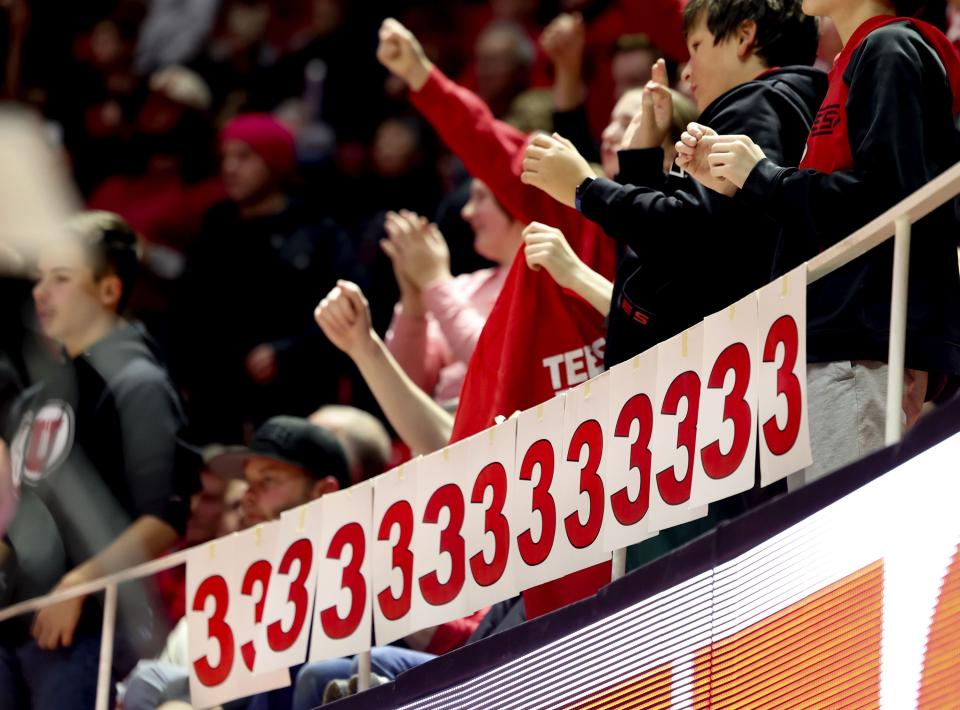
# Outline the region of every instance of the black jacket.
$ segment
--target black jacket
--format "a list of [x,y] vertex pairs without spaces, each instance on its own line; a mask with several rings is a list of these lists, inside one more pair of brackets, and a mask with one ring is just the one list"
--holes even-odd
[[[709,190],[676,169],[665,175],[662,170],[663,153],[659,148],[639,151],[620,151],[620,183],[600,178],[594,181],[581,193],[581,212],[630,248],[618,268],[608,327],[606,362],[608,368],[661,342],[723,308],[769,281],[778,226],[775,222],[738,202]],[[799,164],[808,131],[827,87],[826,75],[809,67],[799,66],[776,69],[726,92],[705,109],[699,121],[721,133],[750,135],[768,155],[777,155],[784,164]]]
[[[173,370],[178,382],[189,392],[189,419],[198,439],[223,443],[242,443],[245,423],[255,426],[276,413],[305,416],[322,404],[336,402],[341,378],[349,369],[349,362],[326,338],[313,319],[314,308],[335,284],[338,278],[357,281],[353,251],[347,234],[334,222],[318,215],[304,203],[292,201],[284,211],[275,215],[243,220],[233,202],[218,205],[206,217],[203,234],[188,255],[187,268],[176,298],[177,327],[173,333]],[[277,352],[277,377],[267,385],[254,384],[245,371],[245,357],[255,346],[269,342]]]
[[[935,49],[908,23],[894,23],[872,31],[856,49],[842,78],[849,90],[846,104],[848,139],[853,158],[853,169],[828,173],[780,167],[775,159],[764,160],[750,173],[742,196],[779,221],[783,228],[778,246],[775,274],[782,273],[841,240],[960,160],[960,136],[954,124],[952,87],[959,79],[949,75]],[[815,362],[858,359],[887,361],[893,244],[892,240],[811,285],[808,291],[808,361]],[[960,373],[960,286],[956,250],[958,227],[952,203],[948,203],[914,226],[910,258],[906,366],[941,373]]]

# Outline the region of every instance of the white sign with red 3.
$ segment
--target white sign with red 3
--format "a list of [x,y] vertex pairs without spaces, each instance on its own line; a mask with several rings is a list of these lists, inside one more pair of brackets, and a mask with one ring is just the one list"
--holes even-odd
[[606,505],[606,496],[603,477],[605,465],[604,446],[609,418],[609,373],[606,372],[566,392],[561,457],[559,463],[554,497],[556,501],[558,533],[552,557],[558,557],[555,568],[562,576],[610,560],[610,552],[604,549],[601,533]]
[[411,624],[411,608],[415,583],[414,570],[413,536],[419,462],[417,458],[373,479],[374,491],[372,542],[372,576],[378,585],[373,591],[373,621],[377,645],[386,645],[417,630]]
[[421,459],[419,465],[413,544],[414,556],[414,587],[411,616],[411,624],[415,630],[448,622],[465,616],[477,610],[468,608],[466,595],[462,593],[466,578],[467,568],[464,529],[466,506],[464,491],[460,483],[468,466],[465,446],[458,445],[443,449]]
[[277,524],[268,523],[193,549],[188,557],[186,579],[188,639],[191,703],[198,708],[216,706],[234,699],[289,686],[290,678],[287,668],[261,673],[253,673],[258,641],[254,632],[262,620],[263,603],[271,578],[270,560],[276,540]]
[[338,492],[324,495],[322,499],[322,519],[318,550],[317,571],[317,600],[309,658],[310,662],[351,655],[369,649],[371,640],[371,593],[370,558],[367,541],[371,539],[373,482],[365,481]]
[[510,518],[516,451],[516,419],[511,419],[471,437],[463,445],[467,450],[467,459],[472,465],[461,474],[467,475],[470,488],[464,529],[467,542],[466,554],[468,569],[466,588],[468,609],[477,610],[509,598],[517,594],[515,552],[512,543],[513,529]]
[[700,371],[702,363],[703,327],[701,323],[657,345],[656,397],[654,403],[654,422],[651,446],[654,483],[648,525],[649,530],[661,530],[699,518],[706,514],[706,507],[689,507],[693,481],[701,476],[697,471],[701,466],[696,447],[700,394]]
[[293,667],[306,660],[316,583],[317,551],[315,545],[321,534],[322,497],[308,503],[284,512],[280,518],[276,549],[272,560],[273,574],[266,602],[260,635],[263,640],[258,646],[256,671]]
[[756,430],[759,362],[758,353],[758,306],[756,293],[752,293],[740,301],[704,320],[702,372],[703,376],[697,432],[697,444],[701,465],[696,471],[692,487],[690,506],[705,505],[753,488],[756,471]]
[[657,356],[654,348],[614,367],[610,371],[609,417],[610,427],[607,434],[605,456],[607,460],[604,476],[605,486],[609,500],[604,520],[603,531],[604,548],[609,552],[637,543],[656,534],[657,530],[649,531],[647,526],[652,487],[651,452],[650,446],[653,429],[653,402],[655,393]]
[[759,414],[761,485],[766,486],[812,463],[807,402],[806,357],[806,262],[758,291],[760,336]]
[[515,477],[511,483],[514,493],[510,496],[512,531],[516,555],[516,581],[519,589],[524,590],[556,579],[564,575],[565,563],[553,553],[557,539],[564,533],[560,532],[555,494],[559,487],[557,476],[561,454],[563,423],[566,394],[560,394],[544,403],[521,413],[517,420]]

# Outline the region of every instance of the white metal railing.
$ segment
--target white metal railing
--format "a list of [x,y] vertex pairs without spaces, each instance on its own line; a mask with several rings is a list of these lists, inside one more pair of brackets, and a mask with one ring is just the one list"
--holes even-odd
[[[811,283],[838,269],[894,236],[894,255],[891,306],[891,322],[888,356],[888,381],[885,440],[888,445],[900,440],[902,430],[902,401],[906,324],[906,313],[911,225],[960,193],[960,162],[849,236],[809,261],[807,267],[807,283]],[[0,622],[78,596],[106,591],[103,618],[96,710],[108,710],[114,633],[116,620],[117,586],[122,583],[150,576],[185,563],[191,549],[186,549],[56,593],[30,599],[0,610]],[[358,685],[361,691],[369,687],[370,657],[368,651],[359,658],[360,677]],[[625,548],[613,552],[613,579],[621,577],[625,570]]]

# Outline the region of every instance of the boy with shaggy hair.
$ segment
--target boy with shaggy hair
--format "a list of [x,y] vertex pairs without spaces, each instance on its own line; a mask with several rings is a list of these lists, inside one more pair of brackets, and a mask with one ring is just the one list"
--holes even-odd
[[[781,225],[775,274],[782,273],[836,243],[931,180],[960,159],[960,137],[954,120],[960,109],[960,59],[946,37],[932,25],[906,17],[922,5],[916,0],[804,0],[806,14],[831,17],[844,43],[831,73],[829,89],[814,123],[799,168],[782,167],[751,135],[714,135],[710,128],[693,123],[678,145],[683,166],[715,189],[740,190],[739,200]],[[808,379],[813,465],[790,481],[792,487],[811,481],[883,445],[891,289],[892,242],[888,242],[811,285],[808,291]],[[918,224],[912,238],[907,318],[906,367],[903,406],[907,427],[915,421],[924,402],[960,371],[960,281],[956,261],[956,218],[949,203]]]

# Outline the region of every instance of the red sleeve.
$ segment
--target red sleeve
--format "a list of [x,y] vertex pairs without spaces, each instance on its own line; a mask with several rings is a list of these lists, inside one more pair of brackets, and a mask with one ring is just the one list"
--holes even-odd
[[568,209],[537,188],[522,184],[519,178],[523,153],[528,138],[526,134],[495,118],[481,98],[453,82],[435,67],[421,90],[410,94],[412,103],[431,124],[444,142],[461,160],[470,174],[486,183],[503,207],[518,220],[524,222],[539,221],[562,229],[570,220],[562,212]]
[[476,629],[489,610],[489,606],[470,616],[455,620],[438,626],[435,631],[425,652],[440,655],[458,648],[466,643],[469,638]]

